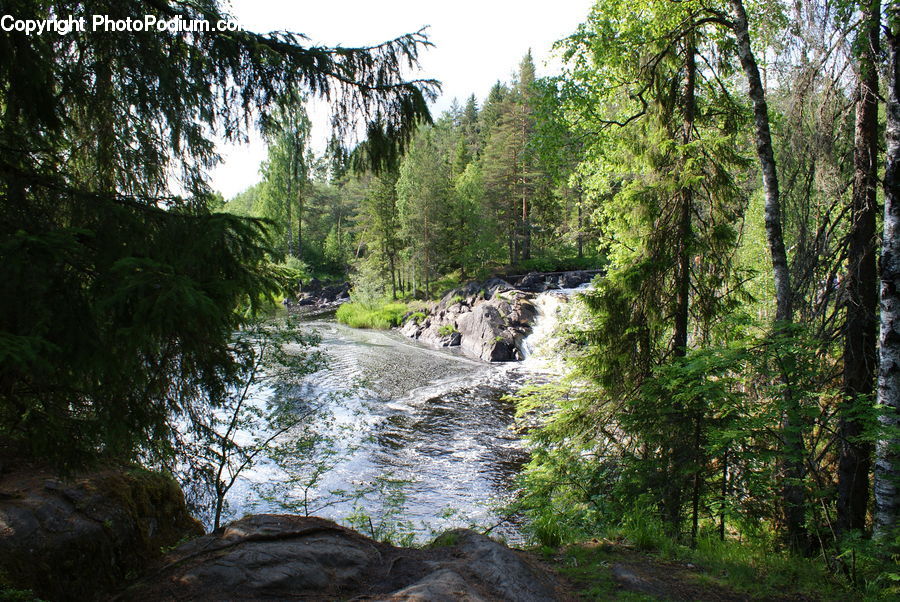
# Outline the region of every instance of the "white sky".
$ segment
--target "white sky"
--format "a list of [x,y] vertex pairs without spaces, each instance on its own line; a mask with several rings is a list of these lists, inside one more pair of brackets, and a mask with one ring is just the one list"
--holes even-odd
[[[481,103],[496,80],[508,81],[530,47],[540,76],[554,71],[551,48],[553,42],[571,33],[587,16],[593,0],[251,0],[230,0],[231,12],[245,29],[261,32],[287,30],[305,34],[313,44],[357,46],[377,43],[427,26],[430,40],[435,46],[421,54],[422,71],[417,76],[441,80],[443,93],[432,108],[435,117],[448,108],[454,96],[461,103],[473,92]],[[246,146],[221,145],[220,151],[224,160],[211,174],[211,184],[228,199],[259,181],[259,164],[265,157],[265,147],[257,135]],[[328,131],[317,111],[312,114],[314,122],[314,148],[322,149]]]

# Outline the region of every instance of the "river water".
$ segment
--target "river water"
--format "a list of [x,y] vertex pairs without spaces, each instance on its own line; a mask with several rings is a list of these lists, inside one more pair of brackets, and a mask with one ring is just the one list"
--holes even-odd
[[[319,426],[333,435],[316,453],[329,452],[328,469],[306,492],[299,486],[272,489],[271,484],[287,482],[291,476],[270,462],[261,462],[243,474],[226,498],[231,518],[254,512],[305,511],[347,524],[356,515],[360,531],[391,529],[411,533],[420,541],[452,526],[494,526],[492,534],[504,536],[511,542],[522,541],[516,519],[499,508],[513,497],[515,476],[528,457],[520,437],[513,429],[514,406],[503,398],[526,382],[543,379],[548,366],[534,358],[518,363],[492,364],[472,360],[451,349],[431,349],[396,332],[354,329],[321,317],[304,323],[302,327],[317,334],[329,364],[324,369],[304,379],[302,386],[291,391],[299,404],[318,403],[327,408],[329,419]],[[535,303],[541,311],[526,350],[539,346],[555,326],[560,293],[545,293]],[[305,496],[314,501],[307,507],[295,505]]]

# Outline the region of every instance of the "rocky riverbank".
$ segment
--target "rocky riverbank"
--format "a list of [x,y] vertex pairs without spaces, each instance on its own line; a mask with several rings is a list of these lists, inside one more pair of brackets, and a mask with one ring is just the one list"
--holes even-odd
[[473,531],[462,529],[445,532],[424,548],[403,548],[381,543],[325,519],[287,515],[251,515],[203,536],[200,525],[188,515],[181,492],[172,479],[146,470],[107,470],[64,480],[44,470],[8,471],[0,477],[0,599],[97,600],[112,597],[119,600],[276,600],[301,598],[315,600],[351,599],[440,601],[447,600],[492,600],[545,601],[565,598],[557,578],[525,554],[509,548]]
[[295,297],[286,297],[283,303],[287,308],[316,309],[326,309],[335,307],[350,299],[350,282],[340,282],[324,283],[314,278],[308,283],[303,285]]
[[533,273],[509,279],[493,278],[485,282],[471,282],[446,294],[428,313],[412,314],[407,316],[400,332],[409,337],[435,347],[459,347],[466,356],[490,362],[518,361],[524,358],[523,340],[531,333],[532,325],[538,313],[533,301],[536,295],[547,291],[575,288],[590,281],[599,271],[574,271],[551,273]]
[[522,602],[540,602],[562,599],[561,589],[554,575],[544,570],[526,556],[473,531],[461,529],[444,533],[424,548],[401,548],[378,542],[324,519],[284,515],[255,515],[246,517],[212,533],[194,540],[174,550],[146,577],[119,595],[122,600],[215,599],[296,599],[329,600],[340,599],[441,601],[446,600],[514,600]]

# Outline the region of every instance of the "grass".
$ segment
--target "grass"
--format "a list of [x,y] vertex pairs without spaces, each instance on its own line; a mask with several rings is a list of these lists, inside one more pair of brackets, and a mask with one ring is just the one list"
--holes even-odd
[[403,318],[410,310],[409,306],[405,303],[393,302],[382,304],[372,304],[351,302],[342,304],[336,312],[336,319],[340,322],[354,328],[387,329],[400,325]]
[[446,324],[438,328],[438,334],[442,336],[447,336],[451,335],[456,332],[458,332],[457,328],[452,324]]
[[[648,557],[663,564],[667,562],[688,563],[697,571],[690,576],[690,585],[700,588],[724,588],[755,598],[771,599],[792,596],[818,600],[891,599],[889,591],[870,588],[868,592],[853,589],[845,580],[831,573],[821,558],[807,558],[781,550],[773,540],[763,537],[758,540],[740,541],[732,539],[720,540],[717,535],[700,536],[694,548],[678,543],[645,525],[636,524],[627,526],[608,534],[611,539],[622,542]],[[580,546],[571,546],[565,554],[595,554],[594,564],[610,560],[600,551],[577,551]]]
[[616,555],[603,546],[574,545],[565,547],[558,556],[553,549],[542,549],[542,553],[546,560],[550,562],[554,570],[566,578],[575,586],[578,597],[583,600],[643,601],[657,599],[639,593],[623,590],[613,578],[611,566],[617,559]]
[[542,548],[541,553],[554,569],[572,583],[579,598],[585,600],[634,600],[657,599],[632,591],[625,591],[628,586],[617,583],[612,571],[614,564],[625,566],[640,575],[651,576],[676,597],[688,596],[694,599],[719,599],[723,593],[745,595],[754,599],[867,600],[893,600],[888,592],[866,593],[854,591],[830,575],[821,564],[815,561],[732,541],[699,543],[696,549],[675,545],[653,552],[641,551],[629,540],[600,543],[594,540],[558,548]]

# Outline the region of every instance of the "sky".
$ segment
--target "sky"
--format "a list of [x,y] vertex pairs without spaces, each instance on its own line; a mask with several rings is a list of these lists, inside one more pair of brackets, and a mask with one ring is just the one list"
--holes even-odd
[[[260,32],[286,30],[308,35],[312,44],[357,46],[374,44],[428,26],[428,35],[434,46],[421,54],[421,71],[417,76],[441,80],[443,92],[431,108],[435,117],[448,108],[455,97],[461,103],[473,92],[480,103],[497,80],[510,81],[523,55],[531,48],[539,77],[558,70],[558,60],[554,60],[551,48],[554,42],[572,33],[588,14],[593,0],[230,0],[230,11],[245,29]],[[211,185],[228,199],[259,181],[259,165],[265,158],[265,147],[258,135],[253,135],[248,145],[219,145],[224,161],[211,174]],[[328,136],[324,109],[313,109],[313,149],[322,149]]]

